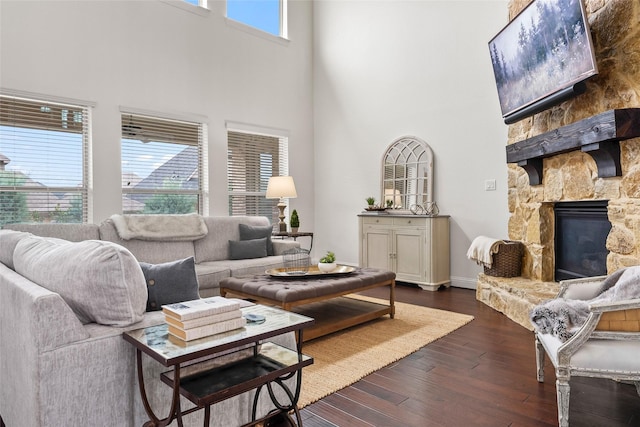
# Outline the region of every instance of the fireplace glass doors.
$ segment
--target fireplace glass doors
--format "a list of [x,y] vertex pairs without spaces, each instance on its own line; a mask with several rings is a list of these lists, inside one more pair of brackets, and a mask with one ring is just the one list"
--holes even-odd
[[598,276],[607,274],[607,268],[606,261],[608,253],[606,246],[607,237],[611,229],[611,224],[608,218],[607,211],[608,201],[583,201],[579,202],[559,202],[554,205],[555,219],[555,281],[578,278]]

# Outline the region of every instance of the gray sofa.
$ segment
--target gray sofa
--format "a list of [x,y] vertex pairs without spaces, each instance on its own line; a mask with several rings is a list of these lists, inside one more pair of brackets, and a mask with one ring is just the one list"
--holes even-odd
[[[225,277],[259,273],[282,264],[281,252],[298,243],[287,241],[273,241],[276,255],[253,259],[228,260],[229,240],[239,240],[238,224],[268,225],[267,219],[258,217],[204,217],[209,232],[201,239],[190,241],[149,241],[120,239],[110,219],[100,225],[82,224],[13,224],[0,231],[0,382],[0,416],[7,427],[54,426],[140,426],[148,419],[140,398],[136,374],[134,348],[122,339],[122,332],[159,324],[165,320],[161,311],[146,312],[146,283],[138,262],[159,263],[194,256],[201,296],[218,295],[218,281]],[[210,424],[230,426],[243,424],[250,419],[251,395],[244,394],[213,405]],[[159,374],[168,368],[144,357],[145,384],[153,409],[160,415],[166,415],[171,396],[170,388],[160,381]],[[202,425],[203,411],[185,416],[185,426]],[[273,340],[292,349],[295,345],[295,337],[290,332]],[[259,416],[272,408],[268,396],[260,396]],[[182,409],[193,406],[183,398]]]
[[108,219],[100,224],[41,224],[29,223],[4,225],[3,229],[28,232],[38,236],[59,238],[75,242],[94,239],[114,242],[128,249],[138,261],[156,264],[194,256],[196,267],[201,298],[219,295],[219,281],[224,278],[264,273],[266,269],[281,267],[283,251],[300,246],[299,242],[274,239],[272,242],[274,255],[259,258],[236,260],[229,260],[229,241],[238,241],[240,237],[239,228],[240,224],[259,227],[271,225],[266,217],[248,216],[218,217],[202,217],[208,230],[205,237],[191,241],[157,241],[135,239],[125,240],[120,238],[112,220]]

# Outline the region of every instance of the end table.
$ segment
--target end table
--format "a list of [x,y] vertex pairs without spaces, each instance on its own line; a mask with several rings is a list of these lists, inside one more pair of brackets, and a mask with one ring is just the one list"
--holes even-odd
[[[314,319],[272,307],[253,305],[242,309],[243,315],[252,314],[264,316],[265,322],[257,324],[247,323],[246,327],[179,344],[169,337],[166,323],[141,329],[123,332],[123,339],[135,347],[139,387],[143,403],[150,420],[144,427],[163,427],[175,420],[182,426],[182,416],[204,408],[204,427],[210,426],[210,405],[255,389],[251,422],[243,426],[252,426],[276,415],[282,413],[288,416],[289,411],[294,411],[299,427],[302,423],[297,404],[300,392],[302,368],[313,363],[313,358],[302,354],[302,329],[314,323]],[[161,374],[161,380],[173,389],[169,414],[164,420],[157,417],[150,406],[144,384],[142,360],[143,353],[172,370]],[[189,363],[195,360],[231,349],[242,348],[248,345],[253,347],[253,356],[210,369],[205,361],[194,364]],[[269,394],[276,409],[260,419],[256,421],[258,398],[263,387],[267,387]],[[268,338],[292,331],[297,333],[297,348],[293,350],[268,342]],[[273,383],[277,385],[287,393],[290,403],[279,403],[272,392]],[[180,394],[197,406],[182,412],[180,407]],[[296,375],[296,390],[292,391],[283,381]],[[183,369],[187,375],[182,375],[181,364]]]
[[283,239],[286,238],[293,238],[294,242],[295,240],[296,242],[298,237],[310,237],[310,244],[309,251],[310,253],[313,245],[313,239],[314,233],[312,232],[277,232],[272,234],[273,237],[279,237]]

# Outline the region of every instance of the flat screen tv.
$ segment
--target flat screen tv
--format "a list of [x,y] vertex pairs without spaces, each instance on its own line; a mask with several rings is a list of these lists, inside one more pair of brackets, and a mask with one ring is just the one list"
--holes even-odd
[[488,43],[502,112],[505,123],[510,124],[549,108],[584,92],[586,87],[584,81],[598,72],[589,26],[584,6],[581,0],[534,0]]

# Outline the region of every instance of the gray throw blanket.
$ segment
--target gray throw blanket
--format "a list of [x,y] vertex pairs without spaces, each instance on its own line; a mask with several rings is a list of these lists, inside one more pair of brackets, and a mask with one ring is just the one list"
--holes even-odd
[[595,303],[605,303],[640,298],[640,265],[619,270],[608,276],[600,285],[595,297],[589,300],[575,300],[559,298],[547,301],[535,307],[530,314],[530,319],[537,332],[554,334],[561,342],[567,341],[585,322],[590,312],[589,305]]

